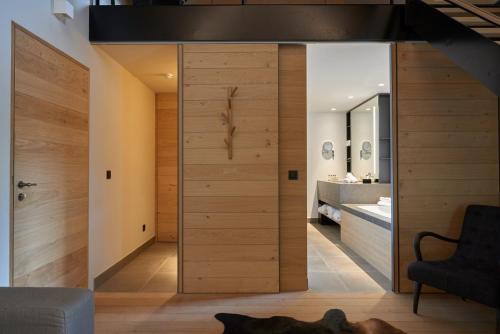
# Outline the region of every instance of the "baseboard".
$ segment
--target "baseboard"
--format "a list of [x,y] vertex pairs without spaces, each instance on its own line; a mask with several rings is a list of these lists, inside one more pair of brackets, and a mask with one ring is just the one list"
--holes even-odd
[[130,262],[145,249],[155,243],[156,237],[153,237],[147,241],[122,259],[113,265],[94,279],[94,290],[96,289]]

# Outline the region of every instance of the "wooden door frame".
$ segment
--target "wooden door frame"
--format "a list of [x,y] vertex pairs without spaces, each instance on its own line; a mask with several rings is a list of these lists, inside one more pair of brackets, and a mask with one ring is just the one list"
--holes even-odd
[[[399,293],[399,243],[398,204],[398,154],[397,144],[398,140],[397,135],[398,131],[397,120],[397,43],[392,41],[389,45],[390,86],[391,134],[391,152],[392,156],[391,165],[391,195],[392,199],[391,234],[391,244],[392,278],[391,282],[392,292]],[[183,46],[183,42],[177,43],[178,51],[177,63],[178,69],[178,87],[177,96],[178,102],[177,106],[178,124],[178,202],[177,254],[178,258],[177,273],[177,293],[183,293],[183,187]],[[283,43],[275,42],[278,46]],[[303,43],[307,45],[307,41]]]
[[391,244],[392,266],[392,291],[396,293],[400,292],[399,276],[400,271],[399,264],[399,204],[398,191],[399,187],[398,176],[398,122],[397,85],[397,43],[390,43],[390,65],[391,71],[390,75],[391,107],[391,149],[390,147],[392,157],[391,164],[392,173],[391,174],[391,193],[392,201],[391,224]]
[[[20,30],[50,49],[85,69],[89,73],[88,92],[88,98],[89,104],[87,112],[88,120],[87,143],[90,144],[90,68],[80,62],[68,54],[59,49],[14,21],[11,21],[11,78],[10,119],[11,126],[10,159],[10,168],[9,193],[10,201],[9,206],[10,210],[9,239],[9,286],[14,286],[14,216],[15,198],[14,194],[16,190],[14,183],[14,168],[15,146],[15,59],[15,50],[16,44],[15,42],[16,30]],[[90,267],[90,205],[88,205],[87,220],[87,286],[89,286],[90,278],[92,274]],[[90,145],[88,145],[87,160],[87,171],[88,189],[90,189]],[[90,191],[87,192],[87,202],[90,203]]]
[[177,176],[178,177],[177,188],[178,197],[177,204],[177,218],[178,222],[177,227],[177,292],[182,294],[184,290],[183,285],[183,204],[183,128],[183,43],[177,43],[177,97],[178,101],[177,106],[177,126],[178,148],[177,161],[178,165]]

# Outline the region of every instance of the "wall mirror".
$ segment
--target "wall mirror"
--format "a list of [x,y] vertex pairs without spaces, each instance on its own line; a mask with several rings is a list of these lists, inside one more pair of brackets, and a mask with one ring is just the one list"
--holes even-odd
[[390,94],[378,94],[347,112],[346,116],[347,136],[347,171],[353,173],[357,178],[361,179],[370,174],[372,178],[377,179],[382,183],[390,183],[391,175],[391,157]]
[[378,148],[379,128],[379,119],[378,96],[376,96],[351,110],[351,145],[352,153],[351,166],[352,172],[357,178],[362,178],[369,174],[376,178],[379,170],[379,152]]
[[329,141],[325,141],[322,146],[322,157],[326,160],[333,160],[334,158],[333,142]]
[[371,158],[372,154],[372,145],[370,141],[364,141],[361,143],[360,158],[362,160],[368,160]]

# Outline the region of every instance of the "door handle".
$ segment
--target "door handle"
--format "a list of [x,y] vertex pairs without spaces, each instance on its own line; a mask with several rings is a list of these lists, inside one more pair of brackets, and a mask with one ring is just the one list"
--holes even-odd
[[23,189],[21,188],[28,187],[37,186],[37,184],[35,183],[31,183],[27,182],[19,181],[17,185],[17,187]]

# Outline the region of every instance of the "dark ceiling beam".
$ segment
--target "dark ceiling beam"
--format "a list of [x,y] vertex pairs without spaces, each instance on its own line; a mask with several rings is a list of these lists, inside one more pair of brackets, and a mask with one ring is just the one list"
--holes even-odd
[[336,42],[362,41],[381,42],[419,39],[413,32],[404,26],[404,5],[245,5],[238,6],[90,6],[90,22],[89,40],[94,43],[165,43],[188,42]]

